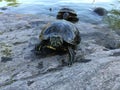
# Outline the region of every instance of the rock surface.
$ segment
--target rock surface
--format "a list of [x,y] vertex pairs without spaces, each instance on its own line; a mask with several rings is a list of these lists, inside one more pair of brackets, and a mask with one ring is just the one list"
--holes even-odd
[[[51,17],[43,15],[40,17],[34,15],[6,14],[0,14],[0,90],[119,90],[120,88],[120,48],[119,50],[120,44],[120,36],[115,32],[110,29],[106,26],[101,24],[102,25],[97,25],[86,23],[79,22],[75,24],[78,27],[81,34],[82,41],[80,45],[79,44],[78,49],[76,53],[76,62],[70,67],[69,67],[65,65],[63,67],[62,62],[63,60],[67,60],[67,55],[61,55],[49,56],[42,58],[38,56],[35,55],[32,51],[35,44],[38,43],[39,39],[38,38],[42,28],[44,28],[45,23],[56,21],[55,17]],[[92,60],[84,64],[84,59]]]

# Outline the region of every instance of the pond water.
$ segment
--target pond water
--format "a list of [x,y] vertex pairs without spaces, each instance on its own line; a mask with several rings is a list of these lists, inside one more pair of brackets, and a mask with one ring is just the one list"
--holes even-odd
[[[95,7],[102,7],[108,10],[109,10],[115,6],[113,5],[116,5],[118,0],[0,0],[0,7],[7,7],[7,9],[5,10],[0,10],[0,12],[9,13],[15,13],[32,14],[38,14],[36,15],[46,14],[52,16],[56,16],[56,15],[60,8],[64,7],[68,7],[74,9],[77,13],[81,21],[91,22],[96,23],[100,21],[101,20],[101,16],[99,16],[96,14],[92,12]],[[49,10],[51,7],[52,11]]]

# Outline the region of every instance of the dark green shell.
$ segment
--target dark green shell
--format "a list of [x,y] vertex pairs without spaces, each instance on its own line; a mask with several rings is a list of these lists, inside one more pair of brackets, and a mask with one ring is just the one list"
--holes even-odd
[[[65,19],[66,20],[74,23],[79,21],[79,17],[78,19],[76,12],[72,9],[68,8],[63,8],[61,9],[60,9],[56,17],[58,19]],[[70,14],[66,17],[68,18],[64,18],[65,13],[66,13]]]
[[46,28],[43,30],[42,31],[40,35],[40,39],[43,40],[47,40],[54,35],[58,35],[61,36],[64,41],[70,44],[74,45],[79,44],[81,40],[79,31],[78,30],[76,26],[70,22],[63,20],[59,21],[59,20],[51,24],[48,24]]
[[73,15],[71,16],[77,16],[76,12],[72,9],[68,8],[64,8],[60,9],[61,10],[57,13],[63,13],[67,12],[71,14]]

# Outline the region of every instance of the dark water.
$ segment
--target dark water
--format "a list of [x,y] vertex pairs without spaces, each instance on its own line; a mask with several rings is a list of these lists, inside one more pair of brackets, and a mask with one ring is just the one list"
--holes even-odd
[[[46,14],[52,16],[56,16],[56,15],[60,8],[64,7],[68,7],[73,9],[77,12],[78,16],[79,17],[81,21],[96,23],[100,22],[101,20],[101,16],[99,16],[93,12],[93,9],[96,7],[102,7],[108,10],[109,10],[114,7],[114,5],[118,4],[117,3],[117,0],[0,0],[0,7],[7,7],[7,9],[5,10],[0,10],[0,12],[9,13],[16,13],[33,14],[38,14],[36,15]],[[51,8],[52,8],[52,11],[48,10]]]

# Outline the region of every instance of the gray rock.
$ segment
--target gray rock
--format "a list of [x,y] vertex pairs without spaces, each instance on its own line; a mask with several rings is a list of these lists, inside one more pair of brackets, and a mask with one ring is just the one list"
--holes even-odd
[[[0,64],[0,90],[119,90],[120,82],[120,69],[119,71],[120,65],[120,51],[119,47],[120,41],[120,36],[118,35],[113,31],[112,31],[107,27],[103,25],[97,25],[86,23],[79,22],[75,24],[79,29],[81,36],[82,40],[76,52],[76,62],[70,67],[69,67],[63,63],[67,62],[68,55],[67,54],[63,55],[48,55],[45,57],[41,57],[33,52],[34,47],[39,41],[39,34],[41,31],[42,27],[48,22],[53,22],[55,19],[55,17],[42,16],[40,17],[33,15],[29,15],[9,14],[0,14],[0,32],[2,32],[2,34],[0,34],[0,61],[2,61]],[[9,56],[13,59],[11,60],[7,60],[3,59],[6,61],[5,63],[1,57],[6,56],[4,55]],[[10,50],[10,52],[4,53],[3,52],[6,48]],[[91,61],[84,63],[83,64],[84,60],[91,60]]]

